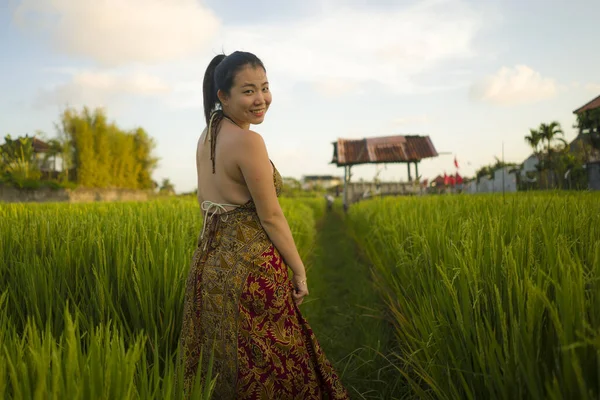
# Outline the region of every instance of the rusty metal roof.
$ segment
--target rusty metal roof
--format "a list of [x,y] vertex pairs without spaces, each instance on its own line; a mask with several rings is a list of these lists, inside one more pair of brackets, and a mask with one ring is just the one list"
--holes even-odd
[[578,109],[574,111],[574,114],[578,114],[582,112],[598,108],[600,108],[600,96],[597,97]]
[[34,137],[32,142],[32,146],[35,153],[40,153],[47,152],[49,149],[49,144],[35,137]]
[[381,137],[358,139],[338,139],[338,141],[333,143],[334,147],[334,152],[332,162],[339,166],[343,165],[347,165],[371,163],[396,163],[420,161],[421,159],[439,156],[429,137],[430,136],[419,136],[415,135],[403,136],[398,135],[396,136]]

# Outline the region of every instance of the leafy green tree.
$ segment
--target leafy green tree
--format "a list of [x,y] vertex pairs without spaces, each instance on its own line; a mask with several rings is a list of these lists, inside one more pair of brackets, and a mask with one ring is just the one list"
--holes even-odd
[[104,187],[102,188],[116,186],[111,175],[111,167],[114,157],[111,153],[109,143],[113,134],[114,127],[110,124],[107,123],[106,115],[102,112],[95,112],[92,124],[92,129],[94,133],[94,157],[96,162],[95,187]]
[[137,183],[140,188],[152,188],[152,184],[151,173],[157,166],[159,159],[151,155],[155,147],[155,143],[153,139],[149,137],[149,136],[145,130],[141,128],[137,128],[133,133],[135,152],[135,159],[137,164],[141,167],[137,172]]
[[35,156],[33,145],[33,137],[20,137],[13,140],[10,135],[5,135],[5,143],[0,146],[0,170],[5,180],[19,187],[23,187],[29,181],[35,181],[40,179],[41,175]]
[[167,178],[163,178],[159,191],[160,193],[167,194],[175,194],[175,190],[174,186],[171,181]]
[[67,173],[67,177],[86,187],[112,187],[136,189],[152,189],[154,185],[151,176],[158,163],[158,158],[154,157],[152,153],[155,147],[155,143],[141,127],[131,131],[124,131],[115,124],[109,123],[103,109],[97,109],[92,112],[88,108],[84,108],[80,113],[72,109],[65,110],[61,117],[61,123],[57,125],[63,146],[64,162]]
[[558,187],[562,189],[579,189],[579,190],[587,188],[587,173],[583,166],[585,163],[585,152],[578,149],[573,150],[567,145],[556,149],[556,151],[553,155],[553,166],[557,179]]
[[589,135],[591,146],[596,150],[600,151],[600,107],[595,109],[589,110],[577,114],[577,122],[576,127],[578,128],[581,135]]
[[497,157],[493,157],[495,158],[495,163],[490,165],[484,166],[476,171],[476,179],[478,183],[482,177],[486,177],[490,179],[494,178],[495,171],[501,169],[505,167],[515,167],[518,165],[513,162],[505,162],[501,160]]

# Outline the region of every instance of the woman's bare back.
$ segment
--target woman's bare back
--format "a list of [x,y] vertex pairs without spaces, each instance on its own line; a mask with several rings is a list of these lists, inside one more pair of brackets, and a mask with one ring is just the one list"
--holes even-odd
[[210,157],[210,142],[207,137],[207,129],[204,130],[197,144],[196,160],[198,184],[198,198],[199,204],[207,200],[216,203],[232,204],[241,205],[249,201],[251,196],[239,167],[235,160],[236,151],[244,151],[236,147],[237,138],[241,135],[247,134],[241,129],[223,120],[217,139],[215,151],[215,173],[212,172],[212,161]]

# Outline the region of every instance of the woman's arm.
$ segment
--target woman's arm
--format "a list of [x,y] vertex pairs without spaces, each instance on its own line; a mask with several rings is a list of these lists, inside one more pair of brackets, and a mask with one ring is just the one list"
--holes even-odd
[[272,167],[267,152],[265,144],[261,136],[257,133],[251,131],[243,135],[242,143],[237,148],[241,150],[237,156],[238,163],[250,193],[255,204],[260,221],[269,237],[295,275],[295,280],[301,281],[306,279],[305,267],[300,257],[292,236],[291,230],[278,201],[273,181]]

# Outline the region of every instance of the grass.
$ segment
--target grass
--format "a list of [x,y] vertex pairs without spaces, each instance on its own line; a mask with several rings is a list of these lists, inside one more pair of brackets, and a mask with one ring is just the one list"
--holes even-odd
[[308,270],[309,294],[301,308],[314,331],[329,360],[333,363],[352,399],[384,399],[399,398],[405,389],[405,383],[394,381],[396,373],[386,358],[391,350],[393,331],[391,323],[385,318],[384,305],[373,284],[369,268],[359,253],[342,217],[337,210],[325,214],[322,220],[318,223],[316,248],[307,260]]
[[[345,217],[338,209],[326,213],[324,199],[280,199],[307,269],[310,294],[301,308],[353,399],[597,399],[600,395],[600,193],[552,193],[510,194],[506,195],[442,196],[369,200],[352,206]],[[175,199],[138,203],[0,205],[0,387],[0,399],[107,398],[142,399],[182,398],[177,388],[181,377],[175,367],[185,279],[202,221],[195,199]],[[199,380],[193,398],[210,399],[212,377],[206,377],[205,384]]]
[[[182,392],[175,390],[179,377],[175,368],[183,310],[184,287],[190,262],[202,224],[200,211],[195,199],[171,199],[137,203],[55,204],[9,204],[0,206],[0,252],[3,256],[0,269],[0,399],[55,398],[97,398],[144,399],[180,398]],[[302,254],[308,254],[315,237],[313,209],[306,204],[283,200],[282,205]],[[210,378],[198,387],[194,399],[210,399]]]
[[600,197],[598,193],[534,193],[505,196],[447,196],[375,200],[358,204],[349,209],[350,226],[375,267],[378,287],[393,318],[398,349],[395,355],[398,381],[409,380],[414,398],[459,399],[595,399],[600,395]]

